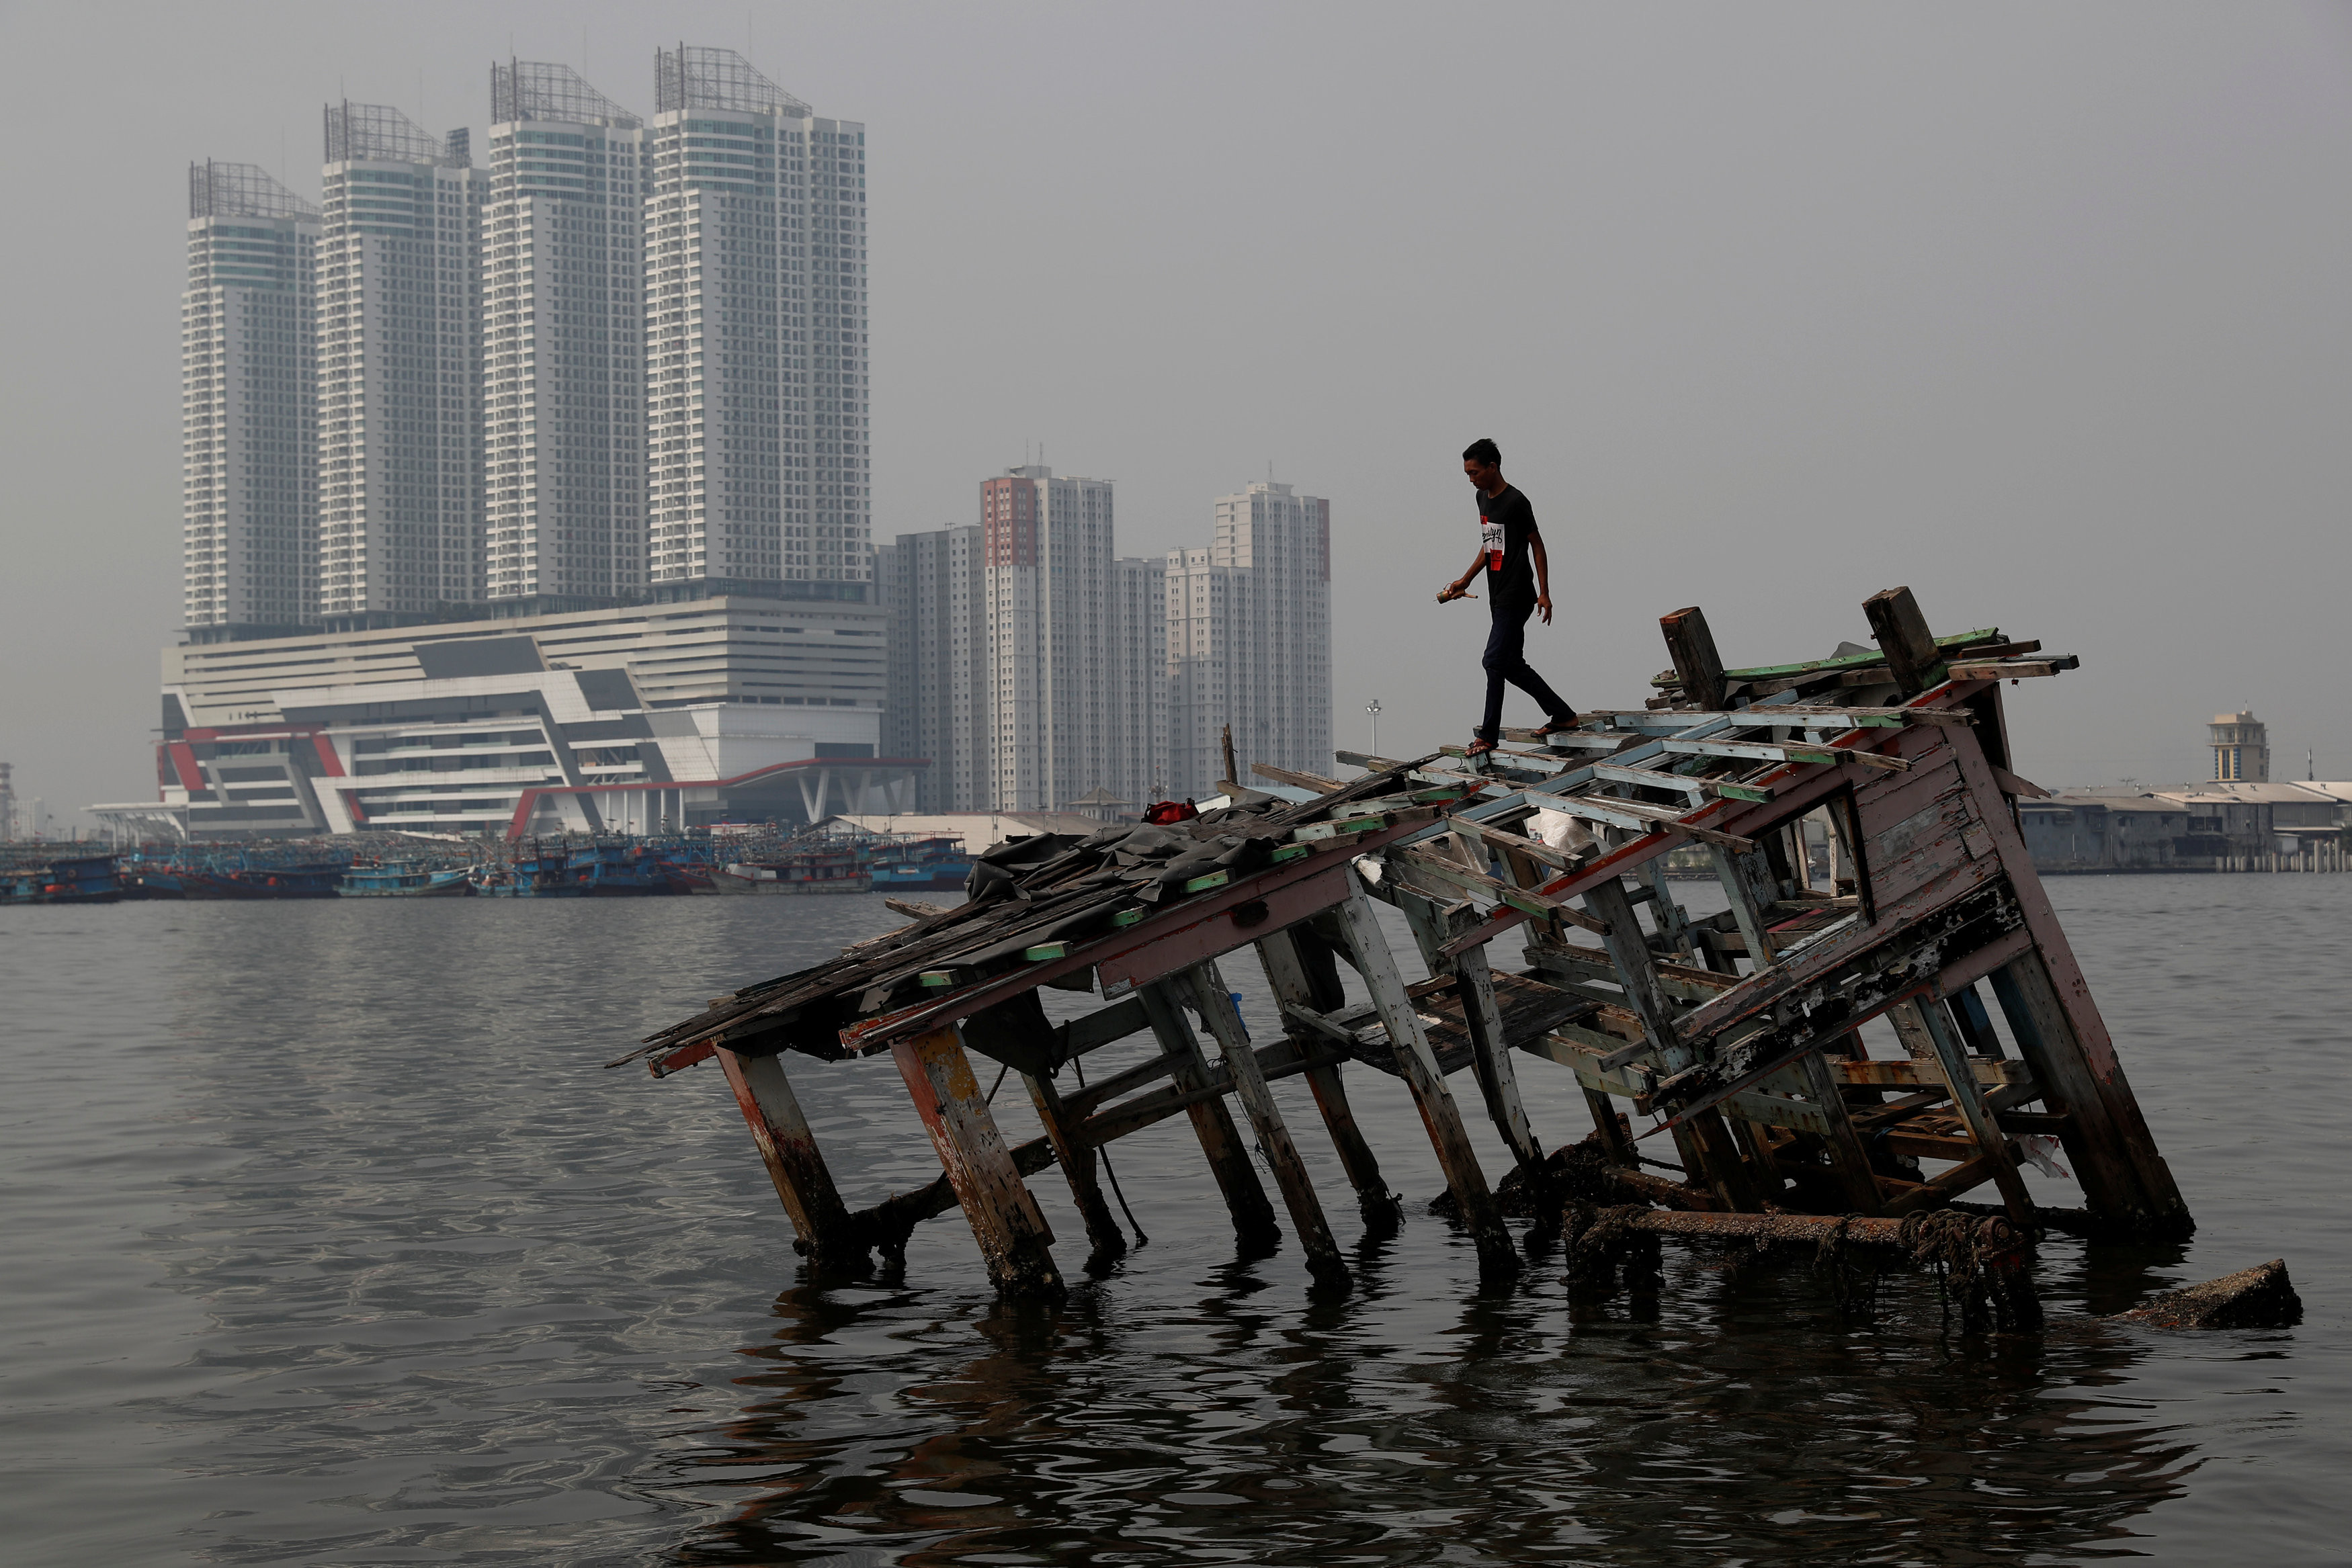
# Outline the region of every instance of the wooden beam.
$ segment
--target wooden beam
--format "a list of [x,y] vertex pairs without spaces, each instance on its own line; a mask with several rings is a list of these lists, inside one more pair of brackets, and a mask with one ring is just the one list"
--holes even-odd
[[719,1047],[715,1052],[798,1239],[798,1249],[820,1267],[850,1268],[866,1261],[867,1247],[859,1239],[781,1063],[775,1056],[746,1057]]
[[1395,1053],[1399,1070],[1414,1098],[1460,1215],[1475,1245],[1483,1278],[1505,1277],[1516,1272],[1519,1262],[1416,1011],[1378,925],[1377,916],[1351,865],[1348,873],[1351,894],[1336,912],[1351,956],[1374,1001]]
[[1991,1173],[2012,1218],[2031,1224],[2035,1208],[2019,1173],[2009,1143],[1983,1103],[1982,1092],[1958,1036],[1940,1005],[1931,998],[1903,1002],[1889,1011],[1897,1021],[1908,1015],[1926,1036],[1932,1057],[1940,1069],[1957,1109],[1979,1154],[1992,1157]]
[[1452,960],[1465,1004],[1465,1019],[1473,1046],[1473,1068],[1492,1122],[1523,1169],[1533,1172],[1545,1157],[1532,1129],[1517,1081],[1485,947],[1467,950]]
[[1907,586],[1883,591],[1865,600],[1863,606],[1875,640],[1886,658],[1897,688],[1909,695],[1940,681],[1941,653]]
[[1185,977],[1195,1004],[1219,1044],[1220,1053],[1268,1163],[1307,1258],[1308,1270],[1321,1286],[1345,1288],[1349,1277],[1333,1238],[1307,1170],[1269,1089],[1231,998],[1213,962],[1190,970]]
[[1171,983],[1156,980],[1140,992],[1165,1056],[1175,1059],[1170,1077],[1179,1093],[1201,1094],[1184,1107],[1229,1211],[1238,1242],[1247,1249],[1270,1245],[1280,1236],[1273,1210],[1234,1123],[1219,1094],[1213,1093],[1208,1064]]
[[1050,1252],[1053,1233],[1021,1176],[993,1118],[953,1026],[894,1040],[891,1052],[979,1246],[986,1267],[1000,1293],[1016,1297],[1054,1297],[1065,1289]]
[[1127,1239],[1101,1190],[1097,1173],[1098,1159],[1096,1148],[1076,1133],[1077,1119],[1071,1116],[1051,1079],[1024,1072],[1023,1080],[1069,1186],[1096,1259],[1106,1260],[1124,1254],[1128,1247]]
[[[1366,1221],[1377,1224],[1393,1224],[1402,1215],[1397,1197],[1387,1186],[1376,1156],[1354,1119],[1339,1063],[1309,1070],[1305,1077]],[[1345,1004],[1344,991],[1328,951],[1314,936],[1293,929],[1271,933],[1255,945],[1270,988],[1279,1005],[1302,1007],[1319,1011],[1334,1009]]]
[[1685,699],[1706,710],[1721,710],[1727,705],[1725,671],[1703,612],[1696,606],[1675,611],[1661,618],[1661,627]]

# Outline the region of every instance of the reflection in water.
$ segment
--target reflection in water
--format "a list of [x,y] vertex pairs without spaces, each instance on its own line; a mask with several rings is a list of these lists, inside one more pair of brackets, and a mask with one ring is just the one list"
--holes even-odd
[[2194,1445],[2102,1394],[2127,1379],[2147,1342],[2086,1323],[2045,1337],[1955,1337],[1945,1333],[1928,1281],[1898,1276],[1872,1324],[1843,1319],[1822,1281],[1800,1264],[1745,1262],[1734,1284],[1713,1258],[1671,1257],[1662,1321],[1642,1324],[1614,1312],[1572,1322],[1556,1281],[1446,1301],[1396,1270],[1337,1302],[1230,1276],[1202,1295],[1136,1278],[1078,1290],[1059,1308],[992,1306],[954,1321],[919,1294],[792,1290],[775,1300],[773,1331],[741,1352],[757,1367],[732,1379],[748,1402],[686,1461],[677,1479],[727,1511],[687,1537],[679,1558],[692,1563],[821,1560],[940,1563],[1237,1561],[1396,1563],[1558,1562],[1589,1551],[1614,1562],[1973,1562],[2081,1559],[2130,1535],[2130,1521],[2181,1490]]

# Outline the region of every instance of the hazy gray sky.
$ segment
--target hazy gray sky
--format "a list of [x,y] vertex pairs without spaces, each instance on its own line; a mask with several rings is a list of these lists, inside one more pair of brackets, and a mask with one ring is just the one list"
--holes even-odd
[[1530,657],[1580,706],[1633,706],[1665,661],[1654,618],[1699,602],[1733,664],[1811,656],[1864,633],[1862,598],[1908,582],[1939,631],[1992,624],[2084,657],[2081,673],[2011,690],[2021,771],[2049,785],[2197,777],[2210,714],[2248,703],[2270,722],[2283,771],[2352,775],[2339,625],[2352,424],[2352,10],[2305,5],[1321,5],[211,4],[9,5],[0,24],[14,240],[3,264],[0,755],[52,810],[152,794],[158,652],[178,623],[177,324],[188,161],[253,161],[315,197],[324,100],[392,102],[435,131],[486,123],[488,64],[507,55],[575,64],[607,94],[648,113],[658,41],[735,47],[810,103],[869,126],[877,536],[977,518],[977,483],[1042,438],[1057,470],[1115,478],[1124,554],[1206,541],[1211,499],[1267,472],[1333,500],[1338,735],[1361,747],[1366,700],[1384,699],[1383,749],[1399,754],[1467,736],[1486,608],[1429,601],[1475,548],[1460,447],[1491,434],[1550,541],[1559,623],[1530,637]]

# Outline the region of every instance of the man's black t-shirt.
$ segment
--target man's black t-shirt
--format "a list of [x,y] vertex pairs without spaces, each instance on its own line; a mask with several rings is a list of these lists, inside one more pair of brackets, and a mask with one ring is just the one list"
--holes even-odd
[[1529,554],[1529,541],[1538,536],[1530,504],[1517,487],[1507,485],[1494,497],[1478,493],[1486,583],[1492,606],[1498,610],[1506,603],[1531,605],[1537,592]]

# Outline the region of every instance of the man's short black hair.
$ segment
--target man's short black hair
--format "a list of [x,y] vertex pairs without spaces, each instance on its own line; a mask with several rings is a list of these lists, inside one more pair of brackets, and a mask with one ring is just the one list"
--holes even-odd
[[1463,456],[1465,461],[1476,461],[1486,465],[1498,466],[1500,462],[1500,450],[1492,439],[1482,437],[1475,441],[1465,450]]

